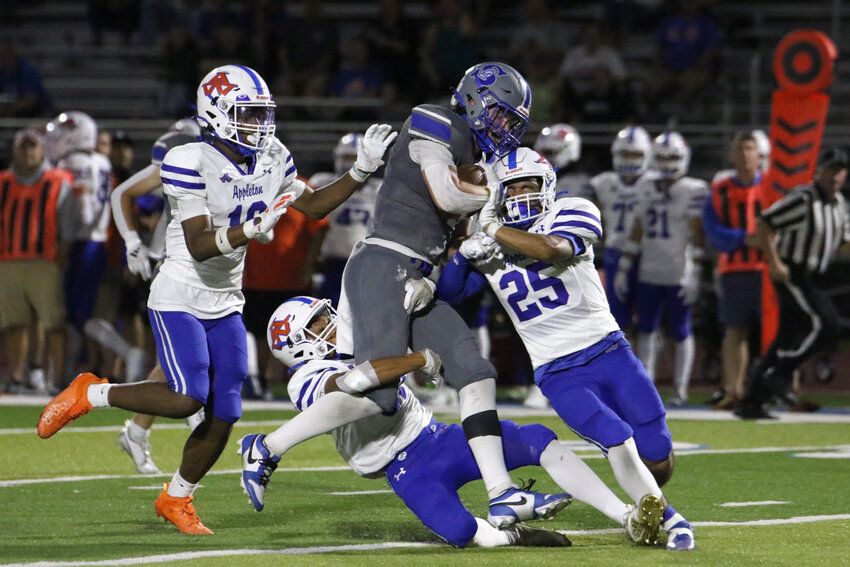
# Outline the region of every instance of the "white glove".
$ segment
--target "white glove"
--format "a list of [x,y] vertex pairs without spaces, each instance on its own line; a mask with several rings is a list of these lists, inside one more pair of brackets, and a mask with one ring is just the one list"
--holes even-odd
[[682,298],[684,305],[692,305],[696,300],[699,294],[699,287],[702,270],[702,266],[693,263],[686,271],[682,283],[682,288],[678,293],[678,297]]
[[488,182],[488,187],[490,194],[487,201],[478,214],[478,222],[482,231],[492,238],[501,225],[500,221],[497,214],[497,210],[500,205],[500,190],[498,185],[493,185]]
[[629,272],[633,263],[632,259],[623,255],[619,260],[614,280],[614,291],[617,297],[620,301],[625,302],[629,293]]
[[136,231],[131,231],[129,237],[125,243],[126,250],[127,264],[130,271],[144,280],[150,280],[152,273],[152,269],[150,259],[150,250],[141,242]]
[[397,136],[398,132],[392,132],[392,126],[385,124],[373,124],[366,131],[363,137],[358,143],[357,152],[357,156],[354,167],[362,173],[372,173],[385,163],[382,158],[387,148]]
[[405,281],[404,288],[406,293],[404,299],[403,306],[408,314],[416,312],[424,308],[429,304],[433,297],[436,286],[435,282],[427,278],[409,278]]
[[256,241],[263,244],[267,244],[271,242],[274,238],[274,230],[273,228],[265,232],[260,232],[255,238]]
[[429,382],[433,382],[436,388],[442,387],[443,382],[443,378],[440,372],[442,363],[439,354],[428,348],[423,349],[425,350],[420,351],[426,361],[425,366],[421,369],[423,373],[428,379]]
[[276,200],[273,205],[242,225],[245,236],[250,239],[257,239],[265,243],[269,242],[273,236],[272,230],[282,215],[286,213],[289,204],[295,193],[287,192]]
[[460,254],[470,261],[476,261],[481,260],[486,261],[501,253],[501,249],[499,243],[493,238],[479,231],[474,233],[463,241],[458,250]]

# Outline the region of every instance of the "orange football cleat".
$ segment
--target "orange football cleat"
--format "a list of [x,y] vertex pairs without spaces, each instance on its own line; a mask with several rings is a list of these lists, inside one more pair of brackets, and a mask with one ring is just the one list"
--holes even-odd
[[214,533],[201,522],[192,503],[193,496],[180,498],[171,496],[167,493],[168,483],[164,483],[162,491],[155,502],[155,509],[156,515],[177,526],[180,532],[184,533],[205,535]]
[[45,440],[57,432],[69,423],[91,410],[92,406],[87,397],[87,388],[93,384],[105,384],[109,381],[105,378],[100,378],[90,373],[85,373],[77,376],[66,389],[53,398],[45,407],[39,419],[37,426],[38,435]]

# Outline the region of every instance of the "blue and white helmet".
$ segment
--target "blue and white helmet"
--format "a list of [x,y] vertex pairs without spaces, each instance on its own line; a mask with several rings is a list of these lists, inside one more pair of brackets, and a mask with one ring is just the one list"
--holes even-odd
[[255,71],[242,65],[224,65],[209,72],[200,83],[197,92],[197,116],[201,124],[206,126],[209,133],[244,155],[250,156],[265,148],[275,134],[275,105],[265,80]]
[[363,134],[359,133],[347,133],[341,137],[333,151],[335,174],[342,175],[347,172],[356,161],[358,145],[363,138]]
[[483,152],[502,158],[519,146],[520,140],[528,128],[532,97],[530,87],[522,75],[513,68],[503,63],[487,62],[477,64],[467,70],[454,91],[451,100],[452,108],[463,114],[472,131],[477,144]]
[[534,149],[546,158],[557,169],[565,167],[571,163],[576,162],[580,159],[581,151],[581,138],[577,130],[569,124],[560,123],[544,127],[541,131],[534,145]]
[[662,179],[676,179],[687,174],[691,157],[691,149],[681,134],[674,131],[666,131],[654,139],[652,146],[653,165],[658,171]]
[[45,139],[45,156],[49,162],[55,165],[59,160],[76,151],[93,152],[96,146],[98,129],[94,119],[86,113],[79,111],[69,111],[61,113],[47,124]]
[[762,129],[754,129],[751,133],[756,142],[759,155],[759,167],[762,172],[767,172],[770,167],[771,142],[767,134]]
[[651,140],[647,131],[642,126],[630,126],[619,130],[611,147],[613,168],[622,177],[637,177],[643,175],[649,167],[651,156]]
[[[337,325],[337,314],[329,299],[319,299],[307,296],[298,296],[281,303],[271,317],[267,326],[267,341],[272,354],[287,366],[291,368],[310,360],[323,359],[336,351],[336,346],[327,339],[334,335]],[[324,314],[330,319],[328,325],[318,334],[309,330],[311,323]]]
[[[506,226],[522,228],[529,226],[538,217],[550,209],[555,199],[555,188],[557,181],[554,169],[547,159],[533,149],[526,147],[520,147],[494,163],[493,169],[500,182],[500,200],[503,204],[497,211],[500,221]],[[539,191],[507,197],[507,187],[521,180],[530,180],[537,185]]]

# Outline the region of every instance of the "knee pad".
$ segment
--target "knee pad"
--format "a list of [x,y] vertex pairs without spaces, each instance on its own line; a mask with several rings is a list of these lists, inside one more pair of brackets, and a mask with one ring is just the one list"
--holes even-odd
[[672,437],[667,427],[665,417],[660,417],[647,423],[635,426],[634,431],[635,442],[640,456],[644,459],[653,462],[659,462],[667,460],[672,451]]

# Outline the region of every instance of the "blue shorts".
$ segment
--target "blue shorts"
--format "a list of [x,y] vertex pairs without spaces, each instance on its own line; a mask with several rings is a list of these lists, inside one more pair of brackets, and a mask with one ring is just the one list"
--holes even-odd
[[666,412],[656,389],[641,363],[634,354],[625,339],[619,337],[599,355],[580,366],[559,366],[557,360],[538,368],[535,375],[538,384],[560,417],[577,435],[598,446],[606,453],[609,447],[617,446],[633,436],[640,456],[651,461],[662,461],[672,452],[672,438],[666,423]]
[[68,320],[77,330],[81,331],[86,321],[91,318],[103,275],[106,268],[106,252],[105,243],[90,241],[74,241],[70,250],[65,280],[65,297]]
[[619,260],[622,255],[622,251],[611,248],[605,248],[603,255],[603,267],[605,279],[605,290],[610,310],[621,329],[626,329],[633,326],[633,318],[635,289],[639,264],[639,259],[635,260],[628,274],[629,292],[624,302],[620,300],[614,290],[614,282]]
[[[426,527],[453,546],[462,547],[471,542],[477,530],[477,523],[474,516],[464,507],[458,495],[458,489],[471,481],[481,479],[481,474],[469,446],[461,425],[453,424],[432,423],[386,468],[386,477],[389,485]],[[541,454],[556,436],[552,431],[541,425],[520,425],[504,419],[501,423],[503,435],[502,439],[506,465],[509,470],[531,465],[539,465]]]
[[762,322],[762,271],[743,271],[720,274],[720,293],[718,297],[718,313],[720,321],[726,326],[746,328],[756,325],[760,327]]
[[636,290],[636,306],[638,318],[637,328],[639,333],[646,334],[651,334],[660,328],[663,315],[666,313],[667,320],[675,341],[679,342],[692,335],[691,320],[691,307],[683,303],[683,299],[679,296],[682,286],[665,286],[643,283],[638,283]]
[[176,311],[159,311],[148,309],[150,319],[157,346],[159,362],[164,371],[171,390],[188,396],[202,403],[213,416],[226,422],[233,423],[241,417],[241,391],[243,383],[247,380],[247,344],[245,327],[240,313],[234,313],[218,319],[199,319],[188,313]]

